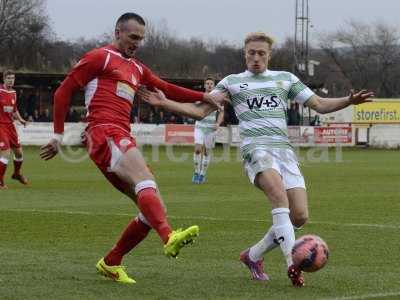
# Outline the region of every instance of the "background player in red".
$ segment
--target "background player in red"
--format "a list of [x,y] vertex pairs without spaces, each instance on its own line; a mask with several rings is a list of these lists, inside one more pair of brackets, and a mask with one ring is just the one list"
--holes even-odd
[[13,121],[15,119],[25,126],[27,122],[22,118],[17,109],[17,105],[16,92],[13,88],[15,80],[15,73],[11,70],[7,70],[3,72],[3,85],[0,85],[0,189],[6,189],[7,187],[4,181],[4,177],[7,167],[10,154],[12,149],[14,156],[14,171],[12,178],[26,185],[28,181],[21,173],[21,168],[23,161],[23,157],[22,148],[19,142],[19,140]]
[[145,35],[145,20],[135,13],[126,13],[117,20],[115,31],[115,38],[112,44],[88,52],[70,72],[56,92],[54,99],[54,136],[47,145],[42,147],[41,157],[47,161],[57,154],[64,129],[64,122],[72,94],[84,87],[87,110],[86,146],[91,158],[109,181],[119,190],[135,201],[140,211],[139,215],[129,223],[119,240],[107,255],[98,262],[96,266],[99,272],[119,282],[134,283],[133,279],[129,278],[121,264],[122,258],[146,237],[151,228],[157,232],[164,244],[164,253],[168,256],[177,256],[181,247],[190,242],[198,235],[198,226],[193,226],[183,231],[173,231],[167,220],[166,213],[153,175],[149,170],[140,151],[136,147],[135,140],[130,134],[130,114],[136,92],[141,85],[162,90],[166,94],[184,102],[206,101],[216,103],[221,101],[224,96],[220,94],[214,95],[193,91],[167,83],[156,76],[143,64],[135,58],[135,54]]

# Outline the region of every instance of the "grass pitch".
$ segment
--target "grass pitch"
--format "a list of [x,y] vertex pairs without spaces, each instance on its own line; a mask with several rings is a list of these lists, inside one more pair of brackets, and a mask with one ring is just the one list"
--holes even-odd
[[[270,206],[261,192],[252,187],[244,175],[235,153],[231,153],[232,162],[211,163],[206,185],[194,185],[190,183],[192,173],[191,148],[174,148],[175,155],[187,155],[188,159],[178,163],[167,160],[165,148],[159,152],[160,162],[150,162],[167,206],[172,226],[178,227],[196,224],[200,226],[200,236],[193,246],[183,249],[178,259],[168,259],[162,255],[162,245],[154,232],[143,243],[125,258],[124,263],[137,284],[128,286],[115,283],[96,274],[95,264],[112,246],[129,220],[138,213],[136,207],[126,198],[111,187],[90,160],[84,160],[78,163],[69,163],[59,157],[47,163],[38,159],[38,148],[25,148],[24,172],[32,182],[28,188],[8,180],[9,190],[0,192],[0,299],[314,299],[400,299],[400,234],[400,157],[398,151],[355,149],[344,150],[339,162],[335,162],[337,156],[332,150],[327,160],[305,159],[302,166],[309,193],[310,222],[299,234],[314,233],[325,239],[330,249],[330,260],[324,269],[316,273],[306,274],[306,288],[294,289],[286,276],[286,266],[278,248],[265,257],[265,267],[272,280],[267,284],[251,281],[249,272],[238,262],[239,253],[262,237],[271,224]],[[309,148],[299,153],[302,158],[316,157]],[[147,148],[144,153],[150,158],[152,151]]]

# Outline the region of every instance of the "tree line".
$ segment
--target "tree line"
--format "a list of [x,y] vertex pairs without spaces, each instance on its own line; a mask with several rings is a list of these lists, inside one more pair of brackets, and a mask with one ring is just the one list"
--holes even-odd
[[[320,62],[313,77],[308,79],[322,84],[330,96],[341,95],[351,89],[367,88],[375,91],[378,97],[385,98],[400,97],[400,58],[399,31],[396,27],[380,22],[374,24],[350,21],[341,29],[318,36],[318,43],[310,48],[310,59]],[[109,43],[112,39],[112,33],[105,33],[91,39],[83,38],[71,41],[59,39],[54,32],[45,9],[46,0],[0,0],[0,68],[10,67],[16,70],[52,73],[65,73],[88,50]],[[146,39],[137,57],[160,76],[174,78],[201,78],[209,74],[221,78],[228,74],[242,72],[245,67],[242,47],[225,41],[207,42],[199,38],[183,39],[175,36],[165,24],[157,26],[150,23],[147,27]],[[292,39],[288,38],[274,46],[270,69],[293,71],[293,51],[294,43]]]

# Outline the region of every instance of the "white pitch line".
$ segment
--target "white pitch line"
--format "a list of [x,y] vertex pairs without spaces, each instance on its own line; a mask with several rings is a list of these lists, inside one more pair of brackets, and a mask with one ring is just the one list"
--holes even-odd
[[384,293],[370,294],[355,296],[350,296],[331,298],[325,298],[319,300],[354,300],[373,299],[380,299],[388,297],[396,296],[400,296],[400,292],[391,292],[387,293]]
[[[44,213],[53,213],[75,215],[102,216],[124,216],[133,217],[133,214],[121,213],[96,213],[84,211],[74,211],[52,210],[23,209],[0,209],[0,211],[21,212]],[[251,219],[241,218],[243,219],[229,219],[219,218],[204,216],[180,216],[168,215],[168,218],[172,219],[191,220],[211,221],[222,222],[227,222],[231,221],[238,222],[250,222],[265,223],[270,224],[269,220]],[[338,223],[334,222],[314,221],[307,222],[310,224],[325,225],[351,227],[364,227],[384,229],[400,229],[400,225],[379,224],[357,223]]]

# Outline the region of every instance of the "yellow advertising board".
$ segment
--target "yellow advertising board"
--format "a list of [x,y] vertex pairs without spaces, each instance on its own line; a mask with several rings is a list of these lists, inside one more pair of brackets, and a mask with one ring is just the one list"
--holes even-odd
[[361,123],[378,124],[376,123],[385,124],[391,124],[396,123],[400,124],[400,100],[398,101],[375,101],[358,105],[353,106],[353,123]]

